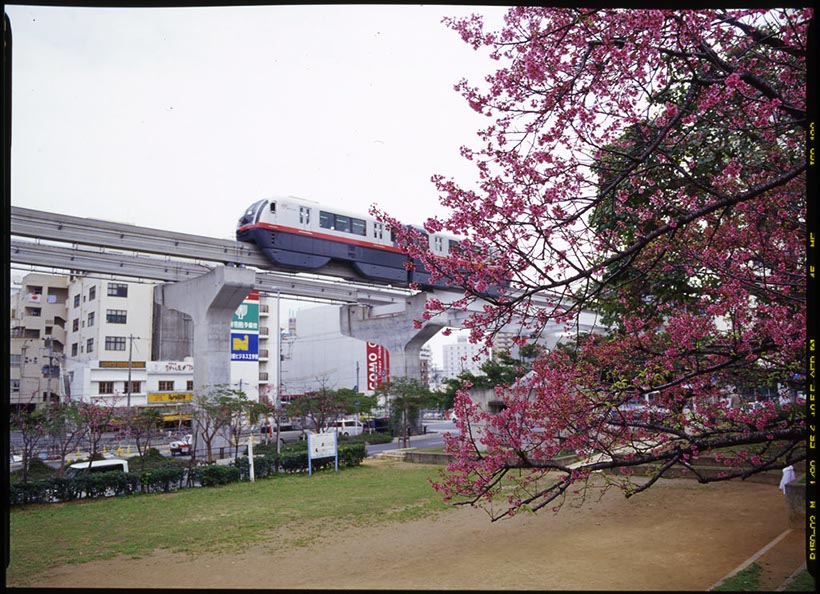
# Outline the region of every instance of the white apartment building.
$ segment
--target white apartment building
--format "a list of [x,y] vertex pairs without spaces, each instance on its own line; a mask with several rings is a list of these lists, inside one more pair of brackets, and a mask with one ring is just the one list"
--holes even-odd
[[490,357],[485,353],[480,353],[480,346],[469,342],[468,337],[463,335],[457,337],[457,343],[451,344],[443,345],[443,373],[444,377],[450,379],[455,378],[463,372],[468,371],[476,375],[482,375],[481,366]]
[[145,406],[147,401],[147,364],[151,359],[153,285],[75,276],[69,284],[67,309],[68,321],[65,365],[70,384],[71,399],[103,403],[112,403],[122,399],[121,405]]

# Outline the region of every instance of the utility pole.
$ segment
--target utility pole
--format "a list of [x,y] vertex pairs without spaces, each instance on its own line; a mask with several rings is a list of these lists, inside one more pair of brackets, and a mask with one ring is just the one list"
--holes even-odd
[[52,399],[51,388],[52,369],[53,351],[53,339],[51,336],[47,336],[43,339],[48,349],[47,386],[48,402],[50,403]]
[[282,360],[281,351],[280,305],[280,290],[277,289],[276,296],[276,308],[275,325],[276,339],[275,343],[276,353],[276,370],[275,405],[276,415],[275,417],[277,426],[276,433],[276,439],[277,455],[281,454],[280,425],[281,401],[280,387],[281,381],[281,364]]
[[129,337],[129,356],[128,365],[127,388],[127,409],[130,413],[131,403],[131,398],[132,384],[131,380],[132,376],[132,360],[133,342],[134,338],[132,334]]

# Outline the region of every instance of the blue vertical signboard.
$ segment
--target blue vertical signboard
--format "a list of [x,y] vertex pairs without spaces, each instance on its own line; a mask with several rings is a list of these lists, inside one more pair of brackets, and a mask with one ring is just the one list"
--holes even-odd
[[259,294],[253,290],[246,300],[236,309],[231,322],[231,361],[258,361],[259,357]]

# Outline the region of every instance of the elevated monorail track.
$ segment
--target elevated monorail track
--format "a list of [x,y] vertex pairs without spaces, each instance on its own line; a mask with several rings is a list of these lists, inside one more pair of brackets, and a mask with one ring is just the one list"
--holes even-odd
[[326,270],[327,274],[345,279],[317,278],[301,274],[267,270],[271,264],[249,244],[114,222],[39,211],[20,207],[11,207],[11,226],[10,259],[12,263],[67,271],[96,273],[166,282],[177,282],[201,276],[219,264],[256,268],[256,289],[267,294],[278,292],[282,295],[338,303],[384,304],[402,301],[412,292],[404,288],[372,286],[352,281],[352,271],[339,267]]

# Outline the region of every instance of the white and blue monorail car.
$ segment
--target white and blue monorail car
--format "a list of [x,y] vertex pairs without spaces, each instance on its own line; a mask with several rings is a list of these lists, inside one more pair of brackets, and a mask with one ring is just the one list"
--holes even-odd
[[[412,265],[407,266],[408,258],[398,247],[388,226],[371,217],[321,205],[316,202],[290,196],[259,200],[248,207],[238,223],[236,234],[237,240],[256,244],[264,256],[279,268],[302,271],[316,271],[333,261],[349,264],[363,279],[384,283],[403,285],[415,282],[422,286],[435,286],[430,283],[430,274],[418,260],[413,260]],[[456,238],[437,233],[428,235],[423,229],[417,228],[428,239],[431,252],[444,257],[457,242]]]

